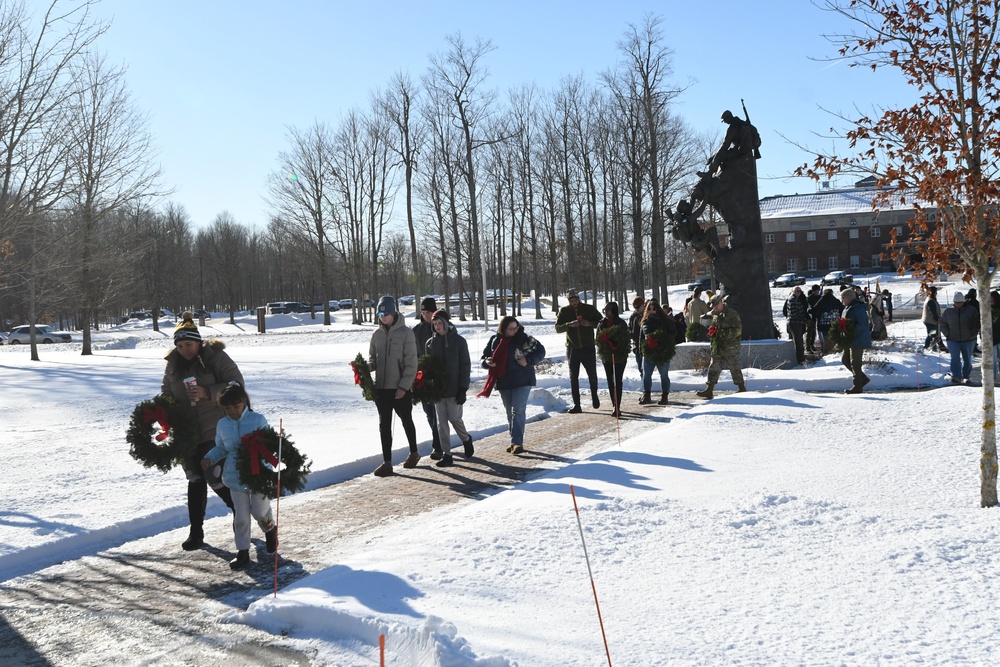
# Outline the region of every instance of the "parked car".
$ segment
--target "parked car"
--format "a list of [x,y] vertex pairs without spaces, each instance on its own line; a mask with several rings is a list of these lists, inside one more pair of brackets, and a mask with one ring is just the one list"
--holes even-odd
[[126,321],[130,319],[143,320],[152,318],[152,313],[149,311],[133,311],[126,316],[123,321]]
[[0,332],[0,345],[3,345],[8,343],[8,334],[3,332]]
[[[72,335],[68,332],[57,330],[48,325],[35,325],[36,342],[47,344],[58,343],[70,343],[72,339]],[[8,337],[8,344],[12,345],[21,344],[28,344],[31,342],[30,333],[30,325],[22,325],[12,329]]]
[[[340,301],[332,300],[328,302],[329,311],[334,312],[339,311],[340,307],[338,302]],[[318,313],[323,312],[325,306],[324,302],[317,302],[312,304],[312,308]]]
[[311,307],[301,302],[289,301],[284,301],[280,302],[271,302],[266,305],[266,313],[270,314],[307,313],[311,312]]
[[413,305],[415,301],[415,295],[410,295],[406,296],[399,297],[398,303],[402,305]]
[[805,285],[806,279],[794,273],[786,273],[774,279],[771,286],[776,288],[780,287],[791,287],[801,285]]
[[825,275],[821,281],[821,285],[831,285],[850,284],[853,280],[853,275],[842,271],[834,271]]
[[200,309],[193,311],[193,317],[198,318],[211,319],[211,313],[204,309]]
[[712,290],[712,283],[711,278],[703,278],[691,283],[688,283],[686,287],[688,291],[692,291],[699,287],[703,290]]
[[352,308],[354,304],[352,299],[341,299],[339,303],[340,308],[346,310]]

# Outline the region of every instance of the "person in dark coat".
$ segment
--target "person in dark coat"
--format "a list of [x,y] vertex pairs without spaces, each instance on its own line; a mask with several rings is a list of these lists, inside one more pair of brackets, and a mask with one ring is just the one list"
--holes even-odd
[[641,341],[641,320],[644,313],[645,302],[643,296],[636,296],[632,302],[633,311],[628,322],[628,326],[632,341],[632,347],[639,372],[642,373],[642,352],[640,343]]
[[558,313],[555,326],[557,332],[566,334],[566,357],[568,362],[572,395],[574,406],[567,411],[571,413],[582,413],[580,402],[579,372],[581,364],[588,374],[593,406],[596,410],[601,405],[598,396],[598,380],[596,366],[596,353],[594,333],[598,323],[602,318],[601,314],[593,305],[582,302],[577,291],[571,288],[567,293],[568,305],[561,308]]
[[[624,373],[630,353],[629,349],[622,349],[612,360],[602,359],[609,391],[612,399],[613,409],[613,416],[619,417],[621,413],[620,409],[622,394],[622,385]],[[628,331],[628,324],[619,317],[619,305],[615,302],[609,302],[604,309],[604,317],[598,325],[596,331],[596,338],[600,341],[601,333],[615,326],[620,326],[623,330]]]
[[851,388],[844,393],[855,394],[862,393],[863,387],[869,383],[870,379],[863,371],[863,357],[864,349],[872,347],[872,339],[870,330],[867,304],[860,298],[855,290],[846,289],[841,292],[841,299],[845,308],[842,317],[853,323],[854,337],[850,345],[844,348],[842,356],[842,363],[852,374],[853,382]]
[[[656,299],[651,299],[647,303],[641,325],[643,338],[650,336],[656,331],[661,330],[670,338],[676,335],[676,322],[673,317],[666,314]],[[651,403],[652,378],[654,370],[659,373],[661,388],[661,397],[657,404],[667,405],[670,387],[669,370],[670,363],[669,359],[657,366],[652,359],[644,358],[643,369],[643,393],[639,402],[643,404]]]
[[[187,502],[190,525],[189,537],[181,544],[183,549],[189,551],[201,548],[204,543],[203,525],[206,509],[209,475],[201,466],[201,459],[215,446],[216,426],[226,414],[217,399],[230,382],[245,383],[238,367],[225,351],[224,342],[217,340],[204,342],[190,312],[185,312],[174,333],[174,348],[166,357],[166,366],[161,385],[161,395],[174,397],[179,402],[193,405],[199,428],[198,444],[193,454],[182,463],[188,481]],[[233,507],[231,492],[220,480],[212,480],[212,489],[232,511]]]
[[813,309],[822,297],[822,291],[820,285],[814,284],[810,289],[809,294],[806,296],[808,307],[807,311],[808,317],[806,333],[806,350],[810,352],[816,352],[815,344],[817,333],[817,323],[813,315]]
[[[431,321],[434,313],[437,309],[436,300],[431,297],[425,297],[421,302],[420,320],[413,328],[414,337],[418,356],[425,353],[427,342],[433,336],[434,332]],[[437,411],[434,404],[426,401],[420,401],[432,434],[432,451],[430,458],[434,460],[440,460],[443,455],[441,448],[437,418]]]
[[933,345],[935,351],[940,350],[942,346],[939,329],[941,312],[939,304],[937,300],[937,288],[932,285],[925,286],[926,297],[923,305],[922,314],[922,322],[925,326],[927,333],[923,349],[926,350]]
[[510,441],[507,451],[514,454],[524,453],[524,437],[527,403],[531,389],[536,383],[535,366],[544,359],[546,352],[543,344],[527,334],[514,316],[506,316],[500,320],[496,334],[491,337],[482,353],[482,367],[488,370],[487,382],[479,396],[488,397],[494,387],[499,391],[507,416]]
[[454,428],[463,445],[465,458],[470,458],[474,453],[473,441],[464,424],[463,413],[470,381],[471,364],[467,341],[457,331],[450,321],[450,317],[447,311],[439,309],[431,316],[435,334],[426,344],[426,353],[443,361],[448,378],[448,385],[444,397],[436,405],[439,434],[443,455],[436,465],[441,468],[454,465],[451,449],[449,424]]
[[953,307],[945,309],[940,318],[940,333],[946,340],[947,348],[951,358],[951,382],[969,384],[972,368],[971,360],[980,327],[980,314],[978,309],[967,304],[967,298],[960,292],[955,292],[954,297],[954,303]]
[[833,293],[832,288],[825,288],[819,300],[811,310],[811,314],[816,323],[817,334],[819,341],[821,354],[826,354],[832,347],[829,343],[827,337],[830,326],[839,319],[843,309],[843,304]]
[[783,314],[787,319],[787,329],[790,337],[794,343],[797,362],[800,366],[805,363],[805,354],[804,337],[808,322],[808,302],[801,288],[796,286],[786,301],[783,306]]

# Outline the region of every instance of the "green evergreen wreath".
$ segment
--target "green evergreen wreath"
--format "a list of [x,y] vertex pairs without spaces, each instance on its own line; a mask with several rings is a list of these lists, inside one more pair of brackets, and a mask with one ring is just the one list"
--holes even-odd
[[687,326],[685,333],[685,340],[688,342],[696,342],[701,335],[701,325],[697,322],[693,322]]
[[641,344],[643,360],[649,359],[656,367],[672,359],[675,353],[676,341],[674,336],[661,329],[656,329],[649,335],[644,337]]
[[840,318],[831,324],[827,334],[828,338],[842,351],[851,347],[855,338],[855,323],[852,319]]
[[430,354],[425,354],[418,359],[418,369],[411,390],[413,404],[415,405],[421,402],[436,403],[443,399],[448,389],[449,380],[444,359]]
[[358,353],[354,361],[349,362],[354,372],[354,382],[361,387],[364,399],[368,401],[375,401],[375,385],[367,362],[363,357],[361,353]]
[[[252,493],[260,494],[270,499],[276,498],[278,494],[278,475],[275,469],[278,465],[279,435],[272,427],[268,426],[243,436],[237,453],[236,464],[240,482]],[[311,462],[297,450],[286,433],[281,441],[281,495],[288,495],[304,489],[311,466]]]
[[631,340],[628,330],[618,323],[611,327],[602,329],[597,335],[596,339],[597,351],[603,363],[614,363],[618,365],[624,365],[628,363],[629,356],[631,349]]
[[154,467],[166,473],[176,464],[181,463],[195,452],[199,428],[194,411],[171,396],[157,395],[153,399],[140,402],[133,411],[126,437],[130,447],[129,454],[146,468]]

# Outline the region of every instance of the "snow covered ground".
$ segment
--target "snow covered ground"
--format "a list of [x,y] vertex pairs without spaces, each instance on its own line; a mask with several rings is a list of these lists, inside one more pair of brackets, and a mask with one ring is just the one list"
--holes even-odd
[[[599,665],[607,662],[569,485],[574,486],[611,658],[615,664],[993,664],[993,564],[998,532],[992,511],[978,508],[979,388],[946,385],[947,358],[916,352],[924,327],[914,320],[890,324],[890,344],[877,350],[868,394],[841,395],[851,380],[835,354],[805,368],[748,371],[749,393],[719,397],[612,449],[459,510],[435,511],[401,524],[375,542],[359,546],[353,558],[219,619],[265,628],[330,665],[378,665],[377,635],[386,634],[388,665]],[[183,474],[144,469],[128,456],[124,434],[133,406],[157,392],[173,325],[158,334],[135,322],[96,333],[95,355],[81,357],[78,344],[42,347],[40,362],[30,362],[26,348],[0,347],[0,428],[9,455],[5,507],[0,512],[0,582],[139,537],[186,525]],[[328,329],[304,316],[269,316],[267,335],[256,335],[253,320],[211,320],[202,335],[220,335],[243,372],[256,409],[284,428],[313,462],[311,489],[371,471],[379,459],[376,413],[353,384],[348,361],[365,349],[372,328],[351,326],[347,314],[338,314]],[[556,363],[541,375],[529,409],[534,416],[564,410],[568,384],[561,343],[548,320],[523,320]],[[505,430],[500,400],[469,400],[465,421],[478,436]],[[701,389],[704,374],[674,370],[672,391]],[[475,356],[489,338],[480,323],[461,326]],[[880,275],[881,284],[905,299],[917,291],[914,282]],[[640,389],[634,364],[626,375],[626,390]],[[430,432],[417,411],[418,437],[426,444]],[[943,288],[942,303],[965,285]],[[776,310],[788,291],[774,291]],[[220,516],[224,507],[214,500],[210,512]],[[681,288],[671,302],[684,303]]]

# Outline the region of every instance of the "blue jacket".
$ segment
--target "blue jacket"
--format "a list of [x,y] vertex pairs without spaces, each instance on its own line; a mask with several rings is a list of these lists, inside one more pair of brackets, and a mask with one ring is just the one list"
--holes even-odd
[[843,318],[854,321],[854,338],[852,347],[868,348],[872,347],[872,336],[869,323],[869,319],[866,304],[859,299],[855,298],[845,310],[842,315]]
[[234,420],[227,416],[223,417],[218,423],[216,429],[215,446],[204,456],[213,464],[226,457],[222,477],[223,484],[229,489],[248,493],[248,489],[240,482],[237,467],[237,456],[242,437],[254,431],[268,426],[266,418],[246,407],[238,420]]
[[[505,375],[497,380],[496,389],[512,389],[524,386],[534,386],[536,382],[534,366],[545,358],[546,351],[541,342],[525,333],[522,327],[510,341]],[[484,360],[491,358],[501,339],[499,335],[493,335],[483,351],[482,360],[482,367],[489,369]],[[523,355],[527,362],[527,366],[522,366],[515,361],[517,354]]]

